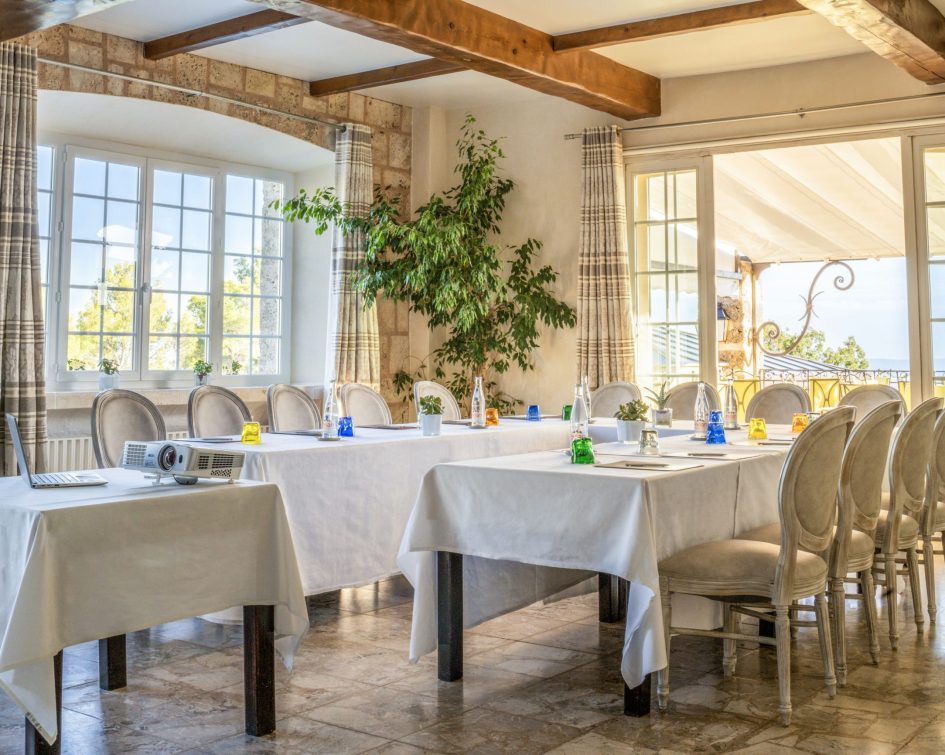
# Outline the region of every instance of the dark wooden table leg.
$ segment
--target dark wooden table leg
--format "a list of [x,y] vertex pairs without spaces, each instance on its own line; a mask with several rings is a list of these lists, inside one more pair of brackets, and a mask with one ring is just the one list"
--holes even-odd
[[253,736],[263,736],[275,731],[275,692],[274,607],[261,605],[244,606],[244,677],[245,699],[245,732]]
[[26,720],[25,733],[25,755],[57,755],[61,752],[62,730],[62,668],[63,654],[61,650],[54,658],[54,678],[56,697],[58,735],[56,741],[50,745],[34,727],[28,719]]
[[604,623],[615,623],[623,620],[626,616],[627,604],[627,594],[628,584],[626,580],[608,574],[598,573],[599,595],[599,622]]
[[651,675],[647,674],[642,683],[636,687],[630,688],[624,683],[624,715],[637,717],[641,717],[649,715],[651,708]]
[[109,691],[124,688],[127,684],[126,657],[126,635],[122,634],[99,640],[99,671],[100,689]]
[[438,678],[443,681],[461,680],[463,673],[463,555],[437,551],[437,615],[438,637]]

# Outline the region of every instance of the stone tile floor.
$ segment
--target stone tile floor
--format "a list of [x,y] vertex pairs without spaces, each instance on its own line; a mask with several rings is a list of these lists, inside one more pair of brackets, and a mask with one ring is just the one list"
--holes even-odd
[[[900,600],[901,650],[893,654],[883,631],[881,665],[872,666],[867,650],[860,603],[847,602],[850,672],[846,687],[831,701],[824,692],[815,630],[801,629],[793,648],[792,671],[794,715],[791,727],[777,725],[776,659],[772,648],[741,644],[736,674],[727,680],[721,673],[721,642],[698,638],[678,638],[673,644],[670,712],[637,719],[623,716],[619,662],[623,626],[598,624],[596,595],[574,598],[547,606],[537,605],[491,621],[467,633],[464,681],[450,684],[436,681],[434,655],[413,666],[407,660],[412,590],[398,578],[371,586],[319,596],[309,601],[312,626],[290,675],[279,665],[277,681],[278,733],[258,740],[243,734],[241,630],[191,618],[129,636],[129,687],[104,693],[97,686],[97,646],[93,643],[66,649],[64,666],[63,753],[71,753],[421,753],[470,753],[777,752],[945,753],[945,632],[933,627],[917,634],[909,600]],[[24,733],[20,711],[0,694],[0,753],[22,752]]]

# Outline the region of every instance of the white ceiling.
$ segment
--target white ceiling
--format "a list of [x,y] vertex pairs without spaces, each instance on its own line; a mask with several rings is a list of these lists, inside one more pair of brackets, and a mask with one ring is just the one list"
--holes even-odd
[[[300,172],[334,162],[334,153],[315,145],[245,121],[186,106],[106,95],[41,90],[39,94],[38,121],[41,131],[58,133],[121,144],[137,145],[168,152],[192,155],[228,162],[248,164],[292,172]],[[175,125],[172,129],[166,128],[169,121]],[[252,144],[252,150],[247,152],[246,146]]]
[[[768,66],[862,53],[865,47],[817,15],[810,14],[602,48],[599,52],[619,62],[665,78]],[[338,76],[423,59],[414,52],[316,22],[312,22],[204,49],[200,55],[308,80]],[[553,34],[734,4],[742,0],[607,0],[603,2],[578,2],[566,0],[470,0],[472,4]],[[135,0],[80,18],[76,23],[84,27],[144,41],[203,26],[221,20],[259,11],[263,5],[245,0]],[[543,95],[498,79],[471,71],[364,91],[378,97],[412,105],[438,105],[450,109],[514,102]],[[945,9],[945,0],[933,1]]]

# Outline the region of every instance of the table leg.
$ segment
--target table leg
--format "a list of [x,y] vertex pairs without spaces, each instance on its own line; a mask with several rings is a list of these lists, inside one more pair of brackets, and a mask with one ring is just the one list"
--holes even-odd
[[245,732],[253,736],[263,736],[275,731],[275,694],[274,690],[275,662],[274,639],[274,607],[262,605],[244,606],[244,677],[245,699]]
[[647,674],[641,684],[633,688],[629,688],[624,682],[624,715],[638,717],[648,716],[650,712],[651,696],[651,675]]
[[461,680],[463,673],[463,555],[437,551],[437,611],[438,633],[438,678],[443,681]]
[[604,623],[615,623],[623,620],[626,616],[628,584],[626,580],[610,574],[598,573],[599,595],[599,622]]
[[127,684],[126,659],[126,635],[122,634],[99,640],[99,673],[100,689],[109,691],[124,688]]
[[51,746],[27,719],[25,729],[25,755],[57,755],[61,752],[62,730],[62,670],[63,652],[59,651],[54,657],[54,679],[56,698],[58,737]]
[[774,638],[776,637],[775,624],[773,621],[769,621],[759,620],[759,629],[758,633],[759,637]]

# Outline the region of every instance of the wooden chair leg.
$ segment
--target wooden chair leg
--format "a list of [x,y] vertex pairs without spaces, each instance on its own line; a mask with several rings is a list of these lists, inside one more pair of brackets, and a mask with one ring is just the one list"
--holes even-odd
[[889,628],[889,636],[892,650],[898,650],[899,635],[898,628],[897,603],[898,603],[897,582],[897,570],[894,555],[888,554],[884,556],[885,566],[885,588],[884,593],[887,600],[887,608]]
[[671,596],[668,579],[660,578],[660,597],[661,601],[666,659],[666,667],[657,672],[657,698],[658,706],[661,711],[666,711],[668,707],[669,697],[670,671],[670,652],[672,613],[671,604]]
[[924,623],[924,616],[921,592],[918,560],[916,548],[914,547],[906,550],[906,559],[912,596],[915,623],[918,628],[922,627]]
[[860,586],[864,599],[870,654],[874,664],[878,664],[880,651],[878,637],[878,624],[875,601],[875,590],[871,570],[867,569],[859,573]]
[[831,639],[830,624],[828,616],[828,608],[825,593],[821,592],[815,596],[815,611],[822,658],[824,668],[825,684],[828,693],[828,697],[832,698],[836,696],[837,680],[835,673],[833,653],[833,644]]
[[923,538],[923,564],[926,581],[927,607],[930,623],[935,624],[937,611],[933,545],[932,537],[930,536]]
[[788,605],[777,605],[775,623],[779,692],[779,712],[782,725],[789,727],[792,713],[790,671],[791,644],[790,639],[790,615]]
[[[733,639],[723,639],[723,673],[726,677],[734,675],[737,659],[737,642]],[[726,633],[734,633],[736,628],[736,615],[730,603],[726,602],[723,605],[723,628]]]
[[838,579],[832,579],[829,597],[829,615],[834,645],[834,655],[836,670],[836,679],[839,686],[845,686],[847,669],[846,660],[845,611],[845,592],[843,580]]

